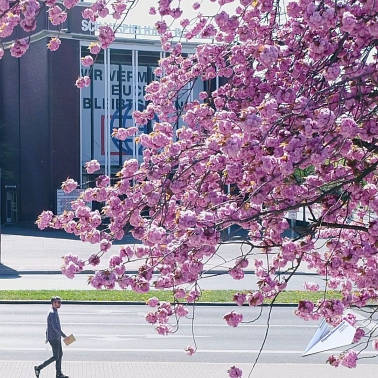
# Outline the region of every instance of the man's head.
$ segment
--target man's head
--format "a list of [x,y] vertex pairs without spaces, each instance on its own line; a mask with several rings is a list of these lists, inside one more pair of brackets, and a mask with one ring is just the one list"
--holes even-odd
[[53,308],[57,309],[61,307],[61,298],[59,296],[55,296],[51,298],[51,303]]

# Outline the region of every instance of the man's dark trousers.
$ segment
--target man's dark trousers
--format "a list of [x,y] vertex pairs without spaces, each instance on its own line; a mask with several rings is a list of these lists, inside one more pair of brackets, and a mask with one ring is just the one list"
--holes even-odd
[[47,360],[37,368],[42,369],[50,364],[55,361],[56,361],[56,375],[58,376],[62,374],[61,371],[61,365],[63,353],[62,348],[61,342],[60,338],[55,340],[49,340],[49,342],[52,348],[53,354],[51,358]]

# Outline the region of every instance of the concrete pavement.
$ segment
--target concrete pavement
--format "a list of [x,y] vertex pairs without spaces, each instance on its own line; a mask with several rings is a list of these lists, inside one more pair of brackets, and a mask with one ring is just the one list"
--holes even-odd
[[[59,313],[63,330],[67,334],[73,333],[77,339],[76,343],[64,348],[64,360],[72,361],[157,362],[188,363],[225,363],[230,364],[249,363],[255,359],[265,335],[268,308],[263,308],[261,317],[251,323],[259,315],[260,309],[247,307],[239,308],[231,308],[226,306],[212,307],[195,307],[194,333],[198,350],[192,357],[185,354],[184,349],[189,345],[194,345],[191,318],[181,318],[177,331],[174,319],[170,320],[169,325],[175,332],[165,336],[159,335],[153,327],[145,321],[145,315],[150,310],[147,306],[93,305],[69,305],[64,303]],[[28,305],[1,305],[0,306],[0,360],[9,360],[44,361],[51,352],[49,346],[44,343],[44,334],[46,326],[46,315],[50,306],[38,304]],[[273,308],[271,317],[269,334],[259,362],[263,363],[324,364],[330,351],[302,358],[303,351],[317,329],[319,322],[304,321],[294,316],[294,308]],[[235,328],[228,326],[222,317],[232,310],[242,313],[244,322]],[[362,356],[367,357],[375,355],[370,342]],[[370,358],[363,359],[361,364],[373,364],[378,361]],[[193,308],[189,308],[191,316]]]
[[[185,355],[184,349],[188,345],[192,345],[191,320],[184,318],[178,332],[162,337],[143,319],[148,307],[134,306],[79,306],[63,304],[60,314],[63,331],[76,334],[77,341],[69,347],[64,347],[63,371],[72,378],[226,378],[228,367],[235,365],[243,369],[243,378],[247,377],[262,341],[266,325],[267,309],[263,310],[262,317],[253,323],[245,323],[236,328],[228,327],[221,317],[231,309],[226,307],[205,307],[197,308],[195,325],[194,329],[199,350],[192,356]],[[299,376],[309,378],[375,378],[378,366],[376,360],[369,358],[363,359],[356,369],[349,369],[342,367],[336,369],[324,363],[329,352],[301,358],[302,351],[317,328],[319,322],[305,322],[294,316],[293,309],[283,308],[275,308],[272,315],[270,333],[259,363],[250,378],[267,378],[276,376],[282,378],[295,378]],[[43,343],[47,305],[0,305],[0,378],[32,378],[34,365],[48,358],[51,352],[48,346]],[[244,315],[245,321],[256,317],[258,309],[238,308]],[[54,377],[54,365],[41,372],[41,378]],[[367,357],[374,355],[370,345],[362,356]]]
[[[61,274],[23,274],[18,276],[0,275],[0,289],[3,290],[89,290],[96,290],[90,285],[88,285],[88,274],[82,274],[78,275],[73,279],[69,279]],[[221,277],[217,276],[205,275],[201,280],[199,284],[202,290],[257,290],[257,277],[253,274],[246,274],[243,280],[235,280],[227,273]],[[310,281],[319,284],[321,290],[324,288],[325,282],[321,277],[317,276],[299,275],[294,275],[290,281],[287,290],[304,290],[304,286],[305,282]],[[186,286],[191,288],[191,285]]]
[[[0,289],[7,290],[49,289],[54,290],[81,290],[92,289],[87,283],[88,273],[79,275],[72,281],[61,275],[60,270],[62,263],[62,256],[69,253],[75,254],[85,259],[91,254],[97,251],[98,246],[84,243],[75,236],[57,230],[43,231],[33,228],[23,228],[12,226],[8,226],[3,229],[2,242],[2,258],[0,268]],[[215,289],[252,290],[257,288],[257,279],[253,272],[254,266],[252,257],[244,279],[237,281],[232,279],[227,273],[220,277],[209,275],[202,279],[201,287],[208,290]],[[220,246],[217,255],[213,257],[209,263],[205,265],[205,269],[217,274],[227,272],[229,268],[233,266],[233,260],[242,253],[247,253],[248,248],[237,243],[228,243]],[[303,266],[289,284],[288,290],[303,290],[305,281],[317,282],[322,288],[325,282],[319,277],[312,274]],[[119,248],[125,244],[135,244],[136,240],[129,235],[121,241],[115,243],[107,254],[108,257],[119,253]],[[132,262],[127,265],[128,272],[132,273],[136,271],[142,262]],[[108,259],[104,258],[101,267],[106,267]],[[256,254],[254,258],[266,258],[266,255]]]
[[[83,242],[73,235],[60,231],[55,230],[51,231],[40,231],[36,229],[25,229],[13,226],[8,226],[3,228],[2,243],[2,258],[1,263],[7,267],[16,271],[25,273],[36,272],[44,273],[51,272],[59,272],[62,262],[62,256],[69,253],[77,255],[81,258],[87,258],[93,253],[98,252],[98,245],[93,245]],[[234,259],[249,250],[248,246],[243,246],[239,243],[227,243],[221,245],[217,253],[208,264],[205,264],[205,269],[218,270],[226,270],[233,266],[232,262],[228,263],[226,262]],[[127,244],[135,244],[137,241],[130,236],[126,236],[122,241],[117,241],[106,254],[108,258],[114,254],[118,254],[121,246]],[[128,264],[128,270],[137,270],[141,263],[136,263],[132,262]],[[298,270],[305,273],[309,272],[305,265]],[[266,254],[255,254],[256,258],[266,258]],[[249,271],[254,269],[253,261],[250,261]],[[106,258],[104,258],[102,267],[106,267]],[[318,246],[321,248],[321,241]]]
[[[64,361],[62,369],[70,378],[224,378],[228,377],[227,371],[231,364],[217,363],[177,363],[155,362],[118,362],[98,361],[94,362],[76,361]],[[249,378],[268,378],[272,377],[287,378],[295,378],[299,377],[312,378],[376,378],[377,374],[377,366],[367,365],[361,365],[354,369],[348,369],[343,367],[335,368],[329,366],[316,364],[306,364],[302,365],[292,364],[258,364]],[[35,377],[33,371],[33,361],[0,361],[0,376],[4,378],[31,378]],[[40,378],[55,377],[54,367],[51,365],[41,373]],[[243,370],[243,377],[247,377],[252,364],[238,364],[237,366]]]

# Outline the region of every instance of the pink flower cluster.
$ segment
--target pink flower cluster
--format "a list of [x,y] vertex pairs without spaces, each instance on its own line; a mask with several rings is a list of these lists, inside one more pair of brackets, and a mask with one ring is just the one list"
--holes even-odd
[[80,77],[76,80],[75,84],[77,88],[82,89],[82,88],[90,86],[91,81],[89,76],[83,76],[85,77]]
[[237,378],[242,377],[242,371],[241,369],[236,367],[237,366],[233,366],[227,371],[228,373],[230,378]]
[[47,46],[50,51],[57,51],[59,49],[61,42],[62,41],[58,38],[54,37],[53,38],[52,37],[47,45]]
[[99,43],[95,42],[91,42],[89,45],[88,50],[89,48],[90,53],[95,55],[99,54],[100,50],[101,52],[101,47]]
[[[361,307],[378,299],[377,261],[378,221],[372,216],[378,212],[378,186],[376,146],[377,125],[375,93],[378,76],[373,56],[378,30],[376,17],[377,2],[366,0],[347,2],[300,0],[287,3],[287,18],[278,18],[278,2],[241,0],[233,7],[225,6],[233,1],[218,0],[220,8],[216,15],[206,15],[206,0],[199,6],[193,1],[195,16],[189,20],[176,1],[156,1],[150,13],[159,15],[157,26],[164,49],[169,52],[155,71],[156,80],[147,85],[145,99],[149,103],[144,110],[133,113],[137,127],[152,123],[153,133],[139,133],[136,140],[143,148],[143,157],[125,161],[116,177],[98,176],[94,187],[87,188],[72,206],[72,211],[55,217],[46,211],[37,220],[38,226],[60,228],[79,236],[83,241],[99,244],[98,253],[91,256],[85,263],[96,265],[109,258],[107,267],[95,273],[90,282],[97,289],[119,287],[145,293],[152,289],[173,289],[175,298],[193,304],[201,297],[199,286],[206,264],[213,264],[220,254],[218,247],[228,228],[245,230],[248,255],[238,249],[224,264],[232,278],[242,279],[250,256],[261,254],[269,258],[255,259],[258,291],[235,294],[234,301],[239,305],[258,306],[290,287],[290,273],[304,267],[326,278],[328,288],[341,291],[341,299],[299,302],[296,314],[307,321],[323,317],[332,325],[340,324],[348,307]],[[155,306],[146,318],[163,335],[173,330],[167,321],[174,315],[185,316],[186,309],[151,300]],[[131,2],[98,0],[82,13],[84,17],[94,22],[109,15],[116,19],[127,10]],[[211,37],[201,42],[190,55],[183,54],[171,31],[176,25],[184,28],[184,38]],[[97,54],[113,42],[116,35],[109,25],[99,29],[99,41],[89,47],[90,54]],[[121,248],[118,254],[108,257],[113,241],[122,239],[127,229],[142,245]],[[0,38],[6,38],[21,21],[23,10],[1,20]],[[294,239],[290,236],[288,214],[305,209],[306,223],[297,225]],[[329,360],[332,365],[355,366],[358,354],[351,351]],[[65,10],[51,0],[47,4],[56,20],[63,19]],[[124,140],[137,134],[137,128],[115,130],[115,137]],[[234,328],[242,321],[242,315],[232,312],[224,316],[226,322]],[[204,81],[214,82],[195,99],[190,90]],[[127,275],[126,269],[131,262],[140,264],[137,274]],[[86,202],[101,203],[102,213],[91,211]],[[75,84],[80,88],[91,85],[89,77],[82,77]],[[228,373],[240,377],[241,370],[233,366]],[[16,57],[26,51],[23,45],[14,49]],[[317,291],[317,284],[306,283],[306,290]],[[36,14],[37,5],[30,1],[30,14]],[[357,331],[356,340],[364,341],[362,331]],[[107,228],[102,227],[102,217],[106,217]],[[32,27],[32,16],[24,27]]]
[[76,189],[78,185],[78,184],[74,179],[68,178],[63,182],[62,183],[61,187],[65,193],[69,193]]
[[113,131],[112,136],[119,140],[123,141],[130,137],[135,135],[137,133],[138,129],[137,127],[131,127],[127,128],[117,128],[113,129]]
[[55,6],[50,7],[48,11],[49,19],[53,26],[54,25],[59,25],[65,22],[67,18],[67,13],[61,8],[57,5],[53,5]]
[[96,160],[92,160],[85,163],[85,167],[88,174],[92,174],[100,169],[100,163]]
[[86,56],[81,58],[81,64],[85,67],[89,67],[94,64],[94,60],[92,56],[88,55]]
[[78,257],[79,256],[70,255],[66,255],[63,260],[64,260],[64,265],[62,268],[62,274],[71,279],[73,279],[77,273],[81,272],[85,266],[85,262]]
[[105,49],[109,47],[112,42],[114,41],[115,37],[113,30],[108,26],[101,26],[99,29],[99,38],[98,36],[101,46],[101,48]]
[[[169,321],[172,316],[181,317],[185,317],[188,313],[188,311],[183,305],[179,304],[172,305],[166,302],[161,302],[155,297],[148,299],[147,304],[157,310],[146,313],[146,321],[151,324],[154,324],[157,332],[162,335],[166,335],[171,332],[171,327],[168,325]],[[193,354],[195,350],[191,347],[188,347],[187,352],[189,354]]]
[[29,42],[27,38],[23,38],[25,39],[21,39],[17,40],[11,45],[10,52],[12,56],[18,58],[24,55],[27,50],[28,50],[29,46]]
[[237,327],[239,324],[243,319],[243,315],[241,314],[236,313],[233,311],[223,316],[229,326],[233,327]]

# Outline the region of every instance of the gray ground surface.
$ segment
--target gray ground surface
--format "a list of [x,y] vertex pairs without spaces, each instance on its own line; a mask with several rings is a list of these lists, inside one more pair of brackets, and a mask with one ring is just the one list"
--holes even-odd
[[[62,263],[62,256],[68,253],[76,254],[82,258],[87,258],[91,253],[96,252],[96,246],[81,241],[71,235],[58,231],[41,231],[16,227],[6,227],[2,236],[2,256],[0,268],[0,289],[6,290],[39,289],[86,289],[90,288],[87,284],[88,274],[79,275],[73,280],[67,279],[61,275],[60,270]],[[256,276],[252,274],[254,267],[252,260],[250,266],[246,269],[247,273],[244,279],[238,281],[234,280],[227,274],[217,277],[207,276],[201,283],[203,289],[228,289],[239,290],[256,288]],[[224,272],[231,268],[233,263],[224,263],[224,260],[231,260],[240,255],[241,248],[246,253],[247,248],[235,243],[231,243],[220,246],[217,256],[212,259],[211,263],[205,265],[205,269],[209,269],[214,273]],[[288,290],[302,290],[306,281],[316,282],[323,286],[323,280],[319,277],[312,274],[303,266],[289,285]],[[127,237],[121,242],[117,242],[107,254],[109,257],[118,252],[122,243],[134,243],[133,238]],[[130,272],[137,270],[140,263],[130,263],[127,267]],[[106,267],[106,259],[104,259],[103,267]],[[262,258],[261,254],[256,258]]]
[[[25,274],[18,276],[0,276],[0,290],[53,290],[82,290],[95,289],[88,284],[88,274],[83,274],[77,275],[73,280],[69,279],[61,274]],[[207,290],[225,289],[230,290],[253,290],[257,288],[257,277],[253,274],[248,274],[241,280],[234,280],[228,273],[221,276],[206,276],[201,280],[200,285],[202,289]],[[322,287],[324,284],[323,279],[318,276],[296,275],[291,280],[288,286],[287,290],[304,290],[304,282],[309,281],[318,283]]]
[[[190,357],[185,354],[184,349],[189,345],[193,345],[190,320],[184,318],[178,332],[168,336],[159,336],[152,326],[145,322],[144,318],[148,306],[84,305],[63,305],[60,314],[63,329],[67,334],[74,333],[78,342],[64,348],[64,359],[68,361],[166,362],[185,363],[250,363],[256,357],[265,333],[267,312],[266,307],[261,319],[254,323],[241,325],[236,328],[229,327],[223,319],[223,315],[233,310],[243,312],[246,321],[258,316],[258,309],[221,307],[197,307],[196,312],[194,331],[199,350],[196,354]],[[41,361],[47,358],[51,352],[44,343],[45,318],[49,305],[0,305],[0,350],[1,360],[34,361]],[[301,358],[302,352],[317,328],[317,322],[304,322],[293,314],[294,308],[273,308],[270,332],[260,362],[267,363],[323,364],[329,352]],[[362,356],[371,356],[373,352],[370,345]],[[363,364],[375,364],[377,359],[364,359]]]

